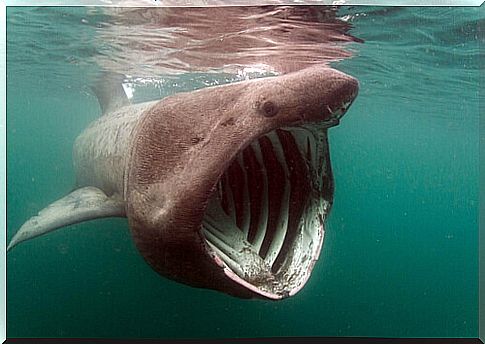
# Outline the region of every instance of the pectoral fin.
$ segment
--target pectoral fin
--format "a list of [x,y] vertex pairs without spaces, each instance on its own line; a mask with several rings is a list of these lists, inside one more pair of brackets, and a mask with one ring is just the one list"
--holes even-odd
[[107,196],[104,192],[95,187],[83,187],[72,192],[66,196],[56,201],[48,206],[26,222],[18,231],[14,236],[7,248],[7,251],[21,242],[44,234],[65,226],[103,217],[125,217],[125,206],[122,200]]

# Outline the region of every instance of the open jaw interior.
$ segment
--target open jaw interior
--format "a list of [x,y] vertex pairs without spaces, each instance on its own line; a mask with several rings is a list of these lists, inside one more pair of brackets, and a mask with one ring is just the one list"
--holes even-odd
[[331,207],[333,192],[333,182],[330,164],[326,129],[314,126],[277,129],[264,135],[253,142],[239,153],[221,177],[207,207],[202,226],[202,232],[209,249],[217,261],[224,266],[225,273],[235,281],[258,294],[274,299],[279,299],[292,295],[302,288],[308,278],[319,255],[324,235],[324,221]]

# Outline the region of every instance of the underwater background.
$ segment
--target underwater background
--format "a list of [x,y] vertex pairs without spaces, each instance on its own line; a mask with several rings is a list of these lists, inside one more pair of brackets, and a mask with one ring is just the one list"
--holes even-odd
[[[103,219],[70,226],[19,245],[7,255],[7,336],[16,337],[192,338],[293,336],[476,337],[478,333],[479,76],[480,40],[478,26],[485,18],[480,8],[366,7],[339,7],[335,17],[348,25],[338,41],[349,54],[326,55],[325,61],[360,80],[360,94],[338,127],[328,130],[336,189],[333,208],[327,222],[326,237],[321,256],[307,285],[295,296],[282,301],[240,300],[215,291],[192,288],[158,276],[144,261],[132,242],[126,219]],[[128,31],[117,36],[121,44],[107,47],[99,41],[100,34],[125,25],[114,15],[90,8],[37,8],[7,7],[7,234],[8,240],[25,221],[47,205],[72,190],[75,182],[72,161],[72,144],[79,133],[100,114],[99,104],[89,88],[99,70],[140,62],[139,69],[131,72],[144,77],[133,81],[136,95],[147,99],[189,89],[238,80],[242,77],[230,71],[208,74],[188,69],[186,73],[164,79],[165,67],[136,54],[128,58],[120,47],[137,50],[148,31]],[[152,69],[157,79],[146,82]],[[211,69],[197,60],[198,66]],[[252,76],[266,75],[257,71]]]

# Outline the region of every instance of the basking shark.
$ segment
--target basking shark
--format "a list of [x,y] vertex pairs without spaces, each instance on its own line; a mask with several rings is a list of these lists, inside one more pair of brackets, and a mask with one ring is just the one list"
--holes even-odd
[[75,142],[73,158],[77,177],[76,190],[48,206],[26,222],[11,239],[8,250],[21,242],[68,225],[103,217],[126,217],[136,246],[146,261],[161,275],[192,286],[215,289],[242,298],[282,299],[295,294],[305,285],[319,256],[324,236],[324,223],[333,202],[333,181],[326,130],[337,124],[357,95],[359,82],[352,77],[326,66],[315,66],[283,75],[250,80],[173,95],[158,101],[130,105],[120,85],[109,90],[105,87],[98,88],[97,95],[104,114],[79,135]]

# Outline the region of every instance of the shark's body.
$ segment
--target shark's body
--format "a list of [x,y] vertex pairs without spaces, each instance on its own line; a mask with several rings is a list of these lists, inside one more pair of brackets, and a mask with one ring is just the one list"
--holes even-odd
[[279,299],[292,295],[302,288],[310,274],[323,242],[324,220],[332,203],[333,183],[328,152],[326,129],[336,124],[357,94],[358,85],[355,79],[329,68],[314,67],[282,76],[253,80],[178,94],[155,102],[131,105],[102,93],[99,99],[105,114],[90,125],[77,139],[74,146],[74,163],[77,175],[77,190],[55,202],[25,223],[11,241],[9,249],[21,242],[69,224],[101,217],[127,216],[136,245],[149,264],[162,275],[187,284],[215,289],[237,296]]

